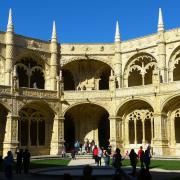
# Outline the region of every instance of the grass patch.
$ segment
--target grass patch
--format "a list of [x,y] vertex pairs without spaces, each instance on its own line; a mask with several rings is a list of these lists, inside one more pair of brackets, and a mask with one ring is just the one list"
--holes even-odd
[[[30,165],[30,169],[46,168],[51,167],[63,166],[67,166],[70,160],[71,159],[51,159],[49,160],[35,160],[31,161]],[[3,161],[0,165],[0,171],[2,172],[4,170],[3,163]],[[16,163],[14,163],[13,168],[15,171],[16,167]],[[23,168],[22,169],[23,171]]]
[[[180,161],[176,160],[151,160],[150,168],[152,169],[153,168],[158,168],[168,170],[180,170]],[[126,159],[122,161],[122,165],[125,166],[131,166],[130,164],[130,160]],[[140,162],[138,161],[137,167],[140,167]]]
[[43,168],[53,167],[62,166],[67,166],[70,160],[68,159],[52,159],[50,160],[35,160],[31,161],[30,168],[30,169]]

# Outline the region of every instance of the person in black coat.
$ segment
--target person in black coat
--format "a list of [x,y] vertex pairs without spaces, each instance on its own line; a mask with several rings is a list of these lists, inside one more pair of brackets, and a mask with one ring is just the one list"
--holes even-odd
[[129,156],[131,165],[132,167],[132,175],[136,175],[136,167],[138,160],[138,156],[135,152],[134,149],[131,149]]
[[24,169],[24,173],[27,174],[29,172],[30,160],[31,155],[28,149],[25,149],[25,152],[23,154],[23,161]]
[[16,150],[16,152],[15,152],[17,156],[17,157],[16,160],[17,158],[16,167],[16,174],[21,174],[22,165],[23,161],[23,149],[19,149],[21,150]]

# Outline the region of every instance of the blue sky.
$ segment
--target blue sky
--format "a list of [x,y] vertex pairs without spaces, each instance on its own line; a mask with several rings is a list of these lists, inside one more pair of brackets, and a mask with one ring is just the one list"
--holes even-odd
[[13,14],[13,18],[15,29],[15,33],[30,37],[36,38],[44,40],[48,40],[51,38],[52,24],[53,20],[56,21],[58,40],[61,43],[70,43],[72,42],[79,43],[114,42],[114,35],[116,20],[119,20],[122,41],[154,33],[157,31],[158,9],[160,6],[163,12],[165,27],[166,29],[170,29],[180,27],[180,0],[50,0],[0,0],[0,31],[5,31],[7,22],[9,8],[12,8]]

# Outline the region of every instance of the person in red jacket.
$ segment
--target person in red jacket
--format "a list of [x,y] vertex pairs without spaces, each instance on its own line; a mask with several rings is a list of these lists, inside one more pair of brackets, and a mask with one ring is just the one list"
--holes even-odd
[[93,150],[93,157],[95,160],[95,164],[99,165],[98,164],[98,149],[96,144]]
[[138,157],[140,160],[141,165],[141,169],[144,168],[144,154],[143,147],[141,145],[140,148],[138,152]]

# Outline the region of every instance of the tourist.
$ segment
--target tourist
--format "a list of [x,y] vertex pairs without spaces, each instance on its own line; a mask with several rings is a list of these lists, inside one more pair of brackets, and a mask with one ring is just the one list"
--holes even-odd
[[21,174],[22,165],[23,161],[23,149],[19,149],[19,151],[17,148],[15,152],[17,156],[16,159],[16,174]]
[[110,162],[111,151],[111,147],[109,146],[104,152],[104,154],[105,166],[109,166]]
[[145,150],[144,157],[144,161],[146,168],[147,171],[149,171],[149,167],[151,158],[150,152],[147,148],[147,150]]
[[143,147],[141,145],[140,148],[138,152],[138,157],[140,160],[141,165],[141,169],[144,168],[144,154]]
[[101,166],[101,159],[103,156],[103,151],[100,146],[98,149],[98,166]]
[[29,171],[30,163],[30,159],[31,155],[28,149],[25,149],[25,152],[23,154],[23,162],[24,168],[24,172],[26,175]]
[[93,170],[91,166],[87,165],[83,168],[83,177],[82,175],[81,180],[95,180],[97,179],[93,176],[92,175]]
[[9,151],[8,150],[7,155],[4,159],[4,169],[6,178],[11,179],[13,175],[12,171],[12,167],[14,162],[12,153],[13,152]]
[[63,145],[61,153],[63,159],[64,158],[66,157],[66,149],[64,145]]
[[98,149],[96,144],[93,150],[93,157],[95,161],[95,164],[99,165],[98,164]]
[[71,156],[74,161],[76,158],[76,151],[74,147],[71,152]]
[[136,174],[136,167],[138,160],[138,156],[135,152],[134,149],[131,149],[129,156],[131,165],[132,167],[132,173],[131,173],[134,177]]
[[120,174],[121,172],[122,161],[124,158],[123,159],[120,153],[120,149],[118,148],[117,147],[113,156],[113,167],[116,168],[115,174]]
[[77,155],[80,147],[79,141],[77,140],[74,145],[75,152]]

